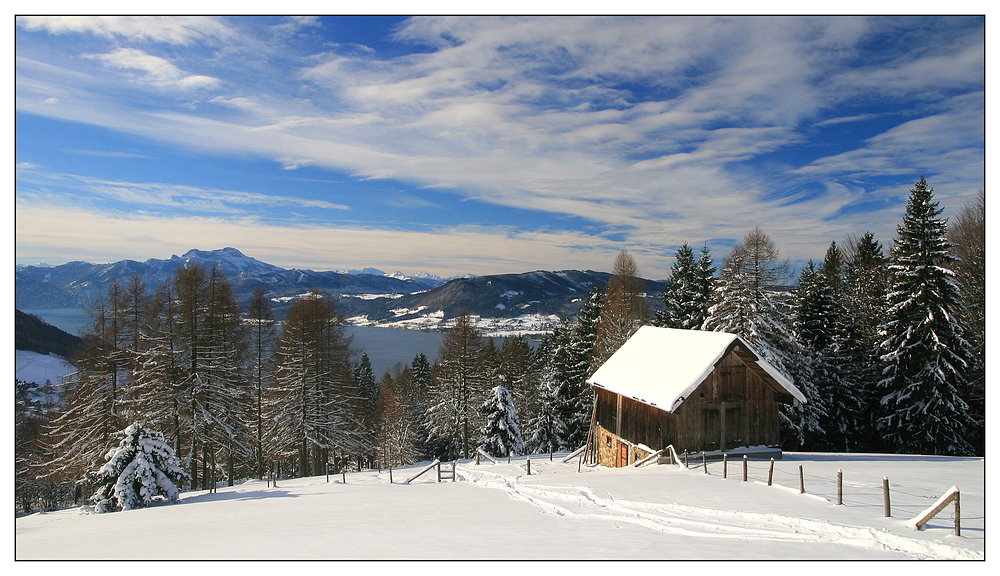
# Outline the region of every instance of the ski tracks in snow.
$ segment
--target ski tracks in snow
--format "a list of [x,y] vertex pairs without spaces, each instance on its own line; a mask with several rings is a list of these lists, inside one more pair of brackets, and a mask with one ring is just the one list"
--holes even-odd
[[811,543],[828,543],[881,551],[895,552],[922,559],[957,559],[980,560],[984,556],[976,551],[931,541],[910,538],[877,528],[842,525],[825,521],[774,514],[766,514],[665,503],[634,501],[600,497],[586,486],[549,486],[523,483],[522,476],[511,476],[489,471],[458,466],[459,478],[479,487],[503,490],[512,498],[534,505],[546,513],[558,517],[601,520],[631,523],[651,530],[688,537]]

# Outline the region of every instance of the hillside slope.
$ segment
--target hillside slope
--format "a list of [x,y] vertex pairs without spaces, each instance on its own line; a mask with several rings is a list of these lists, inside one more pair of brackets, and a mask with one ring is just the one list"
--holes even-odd
[[[984,459],[911,456],[788,453],[776,463],[775,486],[766,485],[767,462],[751,461],[749,482],[743,482],[733,470],[723,479],[720,462],[710,463],[708,476],[696,463],[686,470],[670,465],[620,469],[581,467],[535,455],[528,477],[526,457],[495,463],[461,461],[457,481],[437,483],[433,470],[408,485],[402,483],[420,468],[394,469],[392,485],[387,471],[368,471],[338,476],[280,480],[276,488],[257,480],[214,492],[186,492],[179,504],[103,515],[83,514],[78,509],[38,514],[15,519],[16,559],[444,559],[489,560],[533,559],[588,560],[982,559],[984,555]],[[910,530],[904,523],[954,484],[962,489],[963,536],[952,536],[949,507],[922,531]],[[893,518],[882,518],[880,480],[884,474],[893,481]],[[845,473],[845,504],[837,507],[833,481],[839,468]],[[797,494],[797,466],[805,467],[807,494]]]

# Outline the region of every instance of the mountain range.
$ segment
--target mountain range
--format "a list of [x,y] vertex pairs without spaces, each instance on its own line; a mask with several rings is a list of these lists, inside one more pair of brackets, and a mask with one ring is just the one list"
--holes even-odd
[[[398,272],[387,274],[377,269],[322,271],[283,268],[248,257],[234,247],[208,251],[193,249],[180,256],[174,255],[170,259],[126,260],[108,264],[95,264],[77,261],[56,266],[22,265],[16,268],[16,307],[20,309],[82,308],[113,279],[123,280],[139,274],[150,291],[173,275],[178,268],[196,263],[207,268],[216,265],[230,280],[236,297],[244,307],[256,285],[263,285],[279,318],[293,301],[313,288],[335,295],[339,309],[351,324],[408,328],[439,328],[464,309],[486,321],[494,320],[520,331],[547,331],[563,316],[574,317],[587,293],[594,286],[605,287],[611,274],[587,270],[541,271],[444,279],[428,274],[405,275]],[[665,285],[661,282],[644,280],[650,306],[656,308]]]

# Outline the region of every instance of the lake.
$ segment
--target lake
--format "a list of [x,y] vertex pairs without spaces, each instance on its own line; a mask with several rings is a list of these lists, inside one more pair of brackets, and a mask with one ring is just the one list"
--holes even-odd
[[[436,358],[445,333],[434,331],[424,331],[371,327],[346,327],[346,334],[353,338],[354,347],[368,354],[376,380],[398,363],[410,364],[417,354],[424,353],[432,364]],[[90,321],[83,309],[73,308],[62,309],[39,309],[21,310],[27,313],[37,315],[47,322],[69,333],[79,335],[81,329]],[[497,346],[501,345],[502,339],[496,339]]]

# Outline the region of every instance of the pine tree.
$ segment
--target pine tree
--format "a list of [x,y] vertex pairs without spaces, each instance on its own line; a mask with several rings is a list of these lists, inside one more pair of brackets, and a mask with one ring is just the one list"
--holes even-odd
[[555,416],[564,426],[562,437],[566,448],[575,448],[586,441],[592,404],[592,391],[585,381],[587,365],[583,351],[579,346],[578,336],[575,325],[565,320],[554,330],[548,352],[548,361],[543,376],[548,379],[544,386],[554,388],[554,400]]
[[885,337],[883,344],[884,378],[879,383],[885,393],[881,401],[889,412],[878,423],[886,441],[902,452],[954,455],[970,455],[975,450],[968,440],[970,433],[981,425],[970,413],[969,406],[960,394],[967,387],[966,372],[975,362],[974,352],[964,337],[963,330],[957,319],[960,295],[950,266],[955,262],[946,238],[947,226],[931,189],[922,177],[911,191],[902,224],[898,226],[892,253],[889,319],[883,329]]
[[430,457],[434,452],[428,443],[428,435],[427,410],[428,392],[432,384],[432,368],[425,354],[419,352],[411,362],[408,373],[408,378],[403,379],[400,384],[399,399],[408,421],[412,423],[413,428],[412,432],[416,453],[421,458]]
[[779,252],[770,237],[759,228],[754,228],[730,252],[724,260],[722,270],[714,288],[713,301],[702,329],[737,334],[776,368],[791,379],[807,398],[807,404],[796,406],[783,406],[779,415],[785,432],[782,436],[786,442],[803,443],[808,435],[820,431],[818,418],[819,406],[815,409],[807,405],[817,396],[812,384],[812,366],[802,346],[794,336],[790,321],[773,288],[778,282],[787,278],[789,266],[787,261],[779,261]]
[[441,346],[433,371],[432,385],[428,392],[427,420],[429,440],[440,445],[443,451],[436,455],[450,459],[472,456],[475,448],[475,432],[479,426],[478,408],[486,391],[482,377],[478,370],[483,340],[469,313],[463,312],[456,318],[454,326],[447,333]]
[[370,360],[367,353],[363,353],[353,372],[355,382],[360,394],[362,427],[365,442],[370,446],[369,455],[369,461],[377,444],[375,431],[376,425],[375,419],[376,405],[379,392],[379,382],[376,382],[372,369]]
[[295,301],[286,314],[281,335],[276,346],[274,384],[269,390],[265,411],[267,419],[274,422],[273,436],[270,440],[277,456],[290,460],[299,476],[323,473],[330,453],[360,455],[365,448],[358,435],[360,424],[360,399],[350,366],[350,343],[343,333],[343,319],[337,312],[330,297],[312,289],[309,295]]
[[577,352],[586,363],[585,377],[590,378],[599,366],[595,359],[595,349],[600,318],[605,305],[605,297],[599,286],[594,285],[587,294],[575,320],[574,335],[573,339]]
[[[662,296],[663,309],[657,312],[657,326],[682,329],[699,329],[707,316],[710,295],[706,290],[704,263],[700,264],[695,259],[693,249],[685,242],[675,253],[675,260],[667,287]],[[709,258],[707,262],[710,270],[714,272]]]
[[634,332],[648,321],[648,312],[642,298],[643,282],[639,277],[638,267],[633,257],[624,249],[619,252],[614,263],[612,275],[608,283],[605,301],[598,324],[594,348],[594,364],[599,367],[631,337]]
[[126,339],[127,302],[124,291],[116,280],[108,284],[106,291],[99,293],[86,308],[91,321],[83,330],[83,344],[79,347],[75,361],[77,370],[67,378],[62,391],[62,405],[45,425],[45,448],[51,459],[42,472],[43,476],[54,481],[64,480],[75,481],[82,477],[93,463],[99,461],[114,435],[121,430],[124,418],[129,415],[128,387],[132,385],[134,364],[130,358],[130,352],[122,346]]
[[555,451],[569,446],[565,439],[567,427],[560,416],[561,408],[564,400],[560,395],[560,388],[554,365],[546,362],[541,374],[532,417],[527,424],[527,429],[529,436],[526,442],[526,449],[533,453]]
[[149,429],[142,423],[134,423],[120,433],[123,437],[117,448],[110,450],[106,456],[107,462],[87,478],[97,489],[91,499],[97,512],[106,512],[118,510],[128,510],[150,506],[156,497],[161,496],[171,503],[178,502],[179,496],[178,483],[189,478],[169,445],[164,440],[162,433]]
[[263,286],[258,285],[254,290],[248,304],[246,321],[249,325],[250,363],[249,370],[253,383],[253,422],[252,426],[255,440],[254,454],[255,466],[255,477],[264,478],[266,453],[263,440],[265,425],[263,411],[265,391],[270,383],[271,368],[270,364],[276,337],[276,330],[274,316]]
[[406,385],[405,380],[410,379],[410,370],[397,364],[391,373],[387,371],[378,384],[378,393],[375,416],[376,426],[376,443],[378,450],[378,466],[383,467],[391,467],[414,463],[418,458],[414,434],[415,430],[414,422],[400,402],[400,392]]
[[888,305],[888,275],[887,262],[880,244],[869,231],[859,239],[850,241],[845,266],[843,288],[838,297],[842,314],[841,340],[838,349],[844,378],[855,392],[861,406],[853,419],[855,431],[851,451],[880,451],[888,448],[878,441],[876,422],[881,417],[879,400],[883,394],[876,387],[881,378],[882,364],[880,359],[881,327],[885,322]]
[[498,354],[498,382],[509,390],[514,400],[516,410],[519,415],[526,415],[530,412],[529,408],[531,396],[530,376],[534,359],[534,352],[526,339],[520,335],[514,335],[504,339]]
[[15,498],[16,509],[28,515],[41,498],[51,495],[51,487],[59,484],[51,482],[40,476],[39,471],[44,475],[49,456],[44,444],[44,430],[52,415],[58,395],[55,387],[48,380],[42,385],[15,379],[14,428]]
[[[986,317],[986,226],[985,193],[981,188],[974,202],[964,207],[949,223],[948,238],[952,245],[952,253],[957,259],[953,266],[961,297],[958,318],[975,353],[975,361],[968,371],[968,388],[963,394],[975,419],[979,421],[985,421],[985,384],[986,370],[985,365]],[[974,445],[977,454],[985,454],[985,430],[980,426],[969,441]]]
[[490,390],[486,400],[479,409],[484,418],[485,422],[480,430],[480,437],[478,448],[489,454],[498,457],[510,454],[521,454],[524,450],[524,443],[521,435],[519,421],[511,394],[504,386],[496,386]]
[[[795,315],[794,330],[804,353],[803,362],[808,362],[811,387],[816,392],[804,409],[811,411],[818,421],[818,430],[810,430],[805,439],[805,448],[813,450],[847,450],[851,444],[851,437],[856,431],[855,419],[861,411],[862,407],[856,392],[844,376],[841,351],[843,340],[841,333],[842,323],[832,287],[828,282],[828,265],[818,272],[811,260],[801,272],[794,300]],[[801,386],[803,377],[796,381]]]

